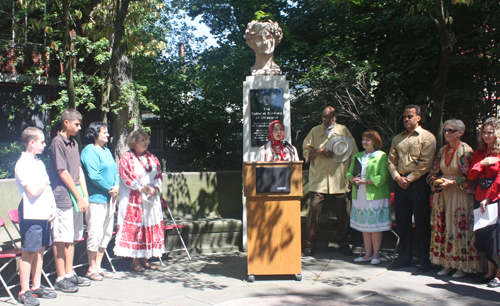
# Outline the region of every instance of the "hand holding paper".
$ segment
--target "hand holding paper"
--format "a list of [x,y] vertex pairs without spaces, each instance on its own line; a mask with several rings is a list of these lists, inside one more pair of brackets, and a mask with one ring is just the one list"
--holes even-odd
[[496,223],[498,218],[498,205],[497,203],[493,203],[489,205],[486,205],[485,210],[486,211],[482,212],[482,207],[475,209],[474,210],[474,231]]

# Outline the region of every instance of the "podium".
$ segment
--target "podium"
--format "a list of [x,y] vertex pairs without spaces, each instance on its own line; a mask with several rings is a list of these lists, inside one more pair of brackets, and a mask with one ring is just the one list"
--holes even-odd
[[247,199],[247,273],[249,282],[253,282],[256,275],[294,275],[299,282],[302,278],[301,271],[301,204],[300,199],[303,193],[302,178],[302,161],[296,162],[247,162],[243,163],[244,194]]

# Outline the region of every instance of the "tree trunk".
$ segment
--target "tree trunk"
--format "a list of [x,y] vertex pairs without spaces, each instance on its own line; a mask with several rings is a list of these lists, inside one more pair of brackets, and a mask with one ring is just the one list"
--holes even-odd
[[63,27],[63,37],[64,63],[64,71],[66,79],[66,83],[69,102],[68,107],[76,109],[76,104],[75,91],[73,77],[73,69],[71,51],[71,44],[69,12],[69,7],[68,0],[63,0],[63,13],[62,17]]
[[[133,97],[127,97],[126,105],[121,105],[117,113],[113,112],[112,119],[113,117],[113,144],[115,160],[119,161],[120,158],[128,149],[126,141],[130,133],[140,127],[140,120],[139,105],[137,100],[134,95]],[[112,101],[117,101],[120,97],[120,90],[124,85],[133,81],[133,72],[131,60],[126,55],[122,54],[117,64],[117,71],[113,86],[110,95]],[[132,119],[134,124],[129,124]]]
[[110,109],[110,98],[116,72],[117,72],[117,65],[121,55],[119,51],[123,37],[125,36],[125,30],[124,21],[126,17],[129,5],[131,0],[123,0],[121,3],[121,7],[117,7],[118,14],[114,22],[115,31],[111,40],[111,56],[109,65],[105,80],[105,83],[103,93],[101,111],[101,120],[105,122],[107,121],[107,114]]
[[450,24],[446,19],[447,11],[442,0],[438,1],[436,0],[434,8],[435,18],[441,43],[441,52],[438,75],[433,85],[434,104],[432,110],[432,132],[436,136],[438,149],[442,146],[444,141],[443,136],[443,121],[444,103],[447,89],[446,86],[451,64],[452,55],[453,48],[456,42],[455,36]]

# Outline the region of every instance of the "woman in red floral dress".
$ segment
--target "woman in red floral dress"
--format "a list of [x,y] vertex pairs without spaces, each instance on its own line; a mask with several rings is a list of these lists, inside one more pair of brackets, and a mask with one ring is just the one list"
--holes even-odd
[[465,129],[464,123],[457,119],[449,119],[444,124],[444,136],[448,143],[438,151],[434,164],[427,179],[434,192],[432,207],[431,224],[431,238],[430,259],[432,263],[443,267],[437,275],[447,275],[456,270],[452,276],[456,278],[464,277],[468,273],[481,270],[480,259],[475,248],[475,238],[473,230],[473,201],[474,187],[467,177],[474,150],[467,144],[460,141]]
[[162,181],[161,165],[156,157],[147,151],[149,143],[149,136],[143,129],[133,131],[127,140],[130,149],[120,158],[119,169],[121,181],[119,209],[117,221],[118,229],[114,251],[115,255],[133,258],[131,269],[141,272],[146,269],[158,269],[157,265],[150,264],[148,258],[153,257],[161,257],[165,250],[164,242],[163,218],[160,197]]

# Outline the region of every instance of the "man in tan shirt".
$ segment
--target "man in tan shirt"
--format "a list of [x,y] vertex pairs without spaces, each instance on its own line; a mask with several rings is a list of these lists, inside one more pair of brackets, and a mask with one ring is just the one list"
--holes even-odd
[[400,238],[401,251],[396,261],[387,268],[396,269],[411,266],[413,256],[412,249],[412,215],[414,216],[416,237],[417,255],[420,262],[419,273],[429,272],[430,266],[429,258],[430,240],[430,188],[426,181],[427,174],[432,165],[436,150],[436,139],[434,135],[420,126],[421,114],[420,107],[415,105],[406,105],[403,120],[406,130],[394,137],[388,158],[388,169],[395,182],[394,186],[395,198],[395,212],[397,232]]
[[[348,183],[345,176],[348,170],[352,156],[358,153],[356,143],[349,130],[343,125],[336,123],[337,116],[333,107],[329,106],[322,112],[322,122],[324,123],[313,128],[306,137],[303,143],[303,152],[306,162],[310,162],[309,177],[310,205],[307,222],[306,245],[303,254],[307,256],[313,255],[316,250],[317,234],[319,227],[319,221],[321,214],[321,209],[325,199],[329,194],[333,195],[336,212],[337,222],[337,240],[340,247],[340,251],[345,255],[352,255],[352,251],[349,245],[349,218],[346,205],[346,194]],[[350,141],[353,147],[351,154],[344,162],[334,162],[329,158],[334,156],[331,151],[325,148],[329,139],[336,135],[342,135],[347,137]]]

